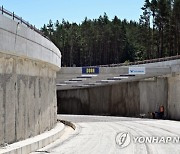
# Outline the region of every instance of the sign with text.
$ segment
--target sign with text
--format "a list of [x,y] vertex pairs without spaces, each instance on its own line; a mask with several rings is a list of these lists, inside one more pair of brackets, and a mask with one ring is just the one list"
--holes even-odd
[[99,67],[82,67],[82,74],[99,74]]
[[145,67],[129,67],[129,74],[145,74]]

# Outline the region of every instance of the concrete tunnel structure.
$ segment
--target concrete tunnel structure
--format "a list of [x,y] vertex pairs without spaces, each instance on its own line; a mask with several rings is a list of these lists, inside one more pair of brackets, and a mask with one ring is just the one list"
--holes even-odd
[[[165,107],[165,115],[167,119],[171,119],[180,120],[180,94],[180,62],[179,58],[174,60],[171,60],[153,63],[144,64],[140,65],[135,65],[147,68],[146,69],[146,74],[128,78],[129,79],[115,80],[114,82],[108,81],[108,78],[113,79],[111,78],[116,77],[122,74],[128,74],[128,70],[129,66],[111,67],[99,67],[100,73],[95,77],[85,80],[79,80],[81,75],[82,75],[81,68],[62,68],[57,74],[57,93],[58,109],[58,113],[70,114],[105,115],[138,117],[142,114],[148,114],[148,112],[153,112],[158,111],[159,106],[162,105]],[[107,83],[103,82],[99,83],[101,81],[107,81]],[[86,84],[89,82],[90,84]]]
[[14,20],[4,15],[0,14],[0,145],[13,143],[18,141],[23,140],[42,133],[47,130],[49,130],[54,127],[57,121],[57,110],[56,87],[55,79],[56,77],[56,72],[60,69],[61,65],[61,54],[57,47],[50,41],[32,29],[23,24],[19,21]]

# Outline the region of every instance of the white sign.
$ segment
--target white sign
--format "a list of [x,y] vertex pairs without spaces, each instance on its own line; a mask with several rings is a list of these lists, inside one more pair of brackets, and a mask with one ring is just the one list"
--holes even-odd
[[145,74],[145,67],[129,67],[129,74]]

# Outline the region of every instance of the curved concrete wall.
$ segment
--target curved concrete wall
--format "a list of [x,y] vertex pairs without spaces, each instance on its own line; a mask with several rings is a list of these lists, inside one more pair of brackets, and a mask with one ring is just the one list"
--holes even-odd
[[60,67],[61,65],[61,54],[57,47],[50,41],[26,26],[25,26],[20,23],[10,19],[0,14],[0,52],[2,53],[19,56],[30,59],[40,61],[46,62],[55,66]]
[[61,54],[54,44],[34,31],[23,25],[4,16],[0,15],[0,101],[0,145],[6,143],[10,144],[11,143],[31,137],[39,134],[54,127],[56,123],[57,107],[55,77],[56,79],[56,71],[60,70],[61,64]]

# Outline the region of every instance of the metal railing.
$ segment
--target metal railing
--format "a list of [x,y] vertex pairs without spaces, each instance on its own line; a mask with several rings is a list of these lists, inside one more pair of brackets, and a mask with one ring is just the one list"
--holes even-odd
[[49,40],[50,40],[48,37],[43,34],[43,32],[42,32],[38,29],[35,27],[35,24],[34,26],[28,22],[23,19],[21,19],[23,18],[18,16],[13,12],[11,12],[5,9],[4,9],[3,5],[2,8],[0,5],[0,12],[2,15],[6,15],[13,20],[15,20],[20,23],[23,24],[29,28],[35,31],[36,32]]
[[176,55],[176,56],[167,57],[154,59],[147,60],[141,61],[132,62],[126,63],[113,64],[103,65],[99,65],[99,67],[115,67],[122,66],[137,65],[142,64],[153,63],[166,61],[180,59],[180,55]]

